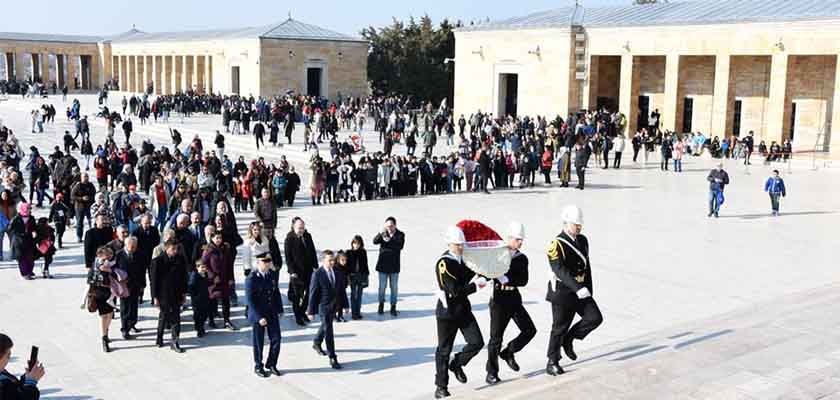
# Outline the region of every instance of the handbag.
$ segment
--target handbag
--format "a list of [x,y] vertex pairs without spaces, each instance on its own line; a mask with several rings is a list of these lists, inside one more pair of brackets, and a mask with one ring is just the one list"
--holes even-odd
[[97,312],[98,309],[95,297],[95,291],[94,287],[90,284],[85,300],[85,305],[88,312],[93,313]]

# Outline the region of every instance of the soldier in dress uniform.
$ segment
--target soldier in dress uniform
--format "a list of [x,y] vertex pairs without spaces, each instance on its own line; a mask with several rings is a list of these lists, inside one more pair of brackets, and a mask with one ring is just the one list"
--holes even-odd
[[[280,295],[276,277],[277,272],[271,269],[272,265],[272,260],[269,253],[257,255],[258,267],[257,272],[249,274],[245,283],[245,292],[248,305],[247,317],[252,326],[252,342],[255,367],[254,371],[257,376],[268,377],[272,374],[279,376],[283,374],[276,368],[281,345],[281,335],[280,324],[278,315],[280,311]],[[262,361],[264,338],[266,331],[269,337],[269,355],[264,365]]]
[[[507,273],[494,280],[493,294],[489,305],[490,311],[490,339],[488,343],[488,360],[486,366],[487,375],[486,382],[491,385],[500,382],[498,375],[499,368],[498,359],[503,359],[512,370],[519,371],[519,367],[513,355],[521,350],[536,336],[536,328],[530,316],[523,305],[521,296],[518,288],[528,284],[528,257],[519,251],[524,239],[524,226],[517,222],[511,222],[508,233],[508,247],[512,253],[510,267]],[[507,344],[505,349],[501,350],[505,330],[511,320],[516,324],[520,331],[519,335]]]
[[[446,241],[449,248],[436,263],[435,273],[439,290],[436,311],[438,345],[435,353],[436,371],[435,381],[436,387],[435,398],[438,399],[451,396],[448,390],[449,372],[451,371],[459,382],[466,383],[467,378],[462,368],[484,347],[483,338],[478,324],[472,312],[468,296],[487,285],[487,278],[478,276],[466,266],[463,260],[463,248],[465,241],[463,231],[454,225],[446,231]],[[467,343],[460,353],[456,353],[450,363],[450,355],[456,335],[459,329]]]
[[[583,219],[582,211],[576,206],[570,205],[562,211],[561,218],[564,223],[564,229],[548,246],[547,253],[552,272],[551,278],[548,282],[546,300],[551,303],[553,320],[548,347],[546,373],[554,376],[565,373],[559,363],[561,356],[561,347],[568,357],[574,361],[577,357],[573,348],[573,339],[582,340],[602,323],[603,319],[597,304],[592,296],[593,287],[590,262],[588,253],[589,247],[587,238],[581,234]],[[571,327],[575,314],[581,315],[581,320]]]

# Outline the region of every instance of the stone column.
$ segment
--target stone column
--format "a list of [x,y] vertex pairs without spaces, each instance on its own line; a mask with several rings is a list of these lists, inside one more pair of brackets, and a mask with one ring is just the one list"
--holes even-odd
[[137,68],[137,92],[145,92],[147,86],[145,65],[145,56],[141,55],[136,56]]
[[127,61],[127,57],[121,54],[118,58],[120,67],[119,68],[120,75],[119,76],[119,80],[120,90],[125,92],[129,91],[129,86],[127,68],[128,63]]
[[213,59],[211,55],[205,56],[205,88],[207,93],[213,93],[213,82],[212,75],[213,71],[212,66],[212,61]]
[[135,78],[136,67],[133,56],[125,56],[125,60],[127,68],[126,69],[126,74],[125,91],[130,92],[134,92],[136,88],[135,85],[135,81],[134,76]]
[[69,90],[76,90],[76,79],[77,71],[78,55],[71,54],[67,55],[67,59],[65,61],[67,65],[67,85]]
[[183,82],[185,92],[192,89],[193,87],[194,56],[186,55],[183,58]]
[[161,56],[162,66],[162,94],[169,95],[174,93],[173,89],[172,64],[172,56]]
[[583,94],[582,93],[583,105],[589,110],[594,110],[597,106],[598,87],[600,79],[599,70],[599,56],[592,55],[590,59],[588,81]]
[[67,62],[66,55],[60,54],[56,54],[56,61],[57,83],[60,90],[67,83],[67,79],[65,74]]
[[626,54],[621,56],[619,100],[619,110],[626,118],[625,136],[632,137],[636,132],[638,121],[638,101],[640,86],[639,77],[640,71],[638,67],[639,60],[631,54]]
[[39,56],[40,60],[41,74],[42,83],[46,84],[50,81],[49,66],[49,53],[41,53]]
[[184,91],[183,82],[183,70],[184,60],[183,56],[172,56],[173,62],[173,92]]
[[193,76],[194,80],[193,81],[197,91],[201,93],[205,91],[205,56],[199,55],[195,57],[194,73]]
[[711,136],[727,137],[732,134],[732,115],[733,111],[732,106],[734,94],[734,81],[732,78],[730,65],[732,57],[728,54],[717,54],[715,58],[714,89],[713,99],[712,126]]
[[781,142],[784,133],[784,129],[786,122],[789,118],[789,107],[787,107],[786,94],[788,61],[788,57],[787,53],[778,53],[772,55],[771,64],[769,90],[769,95],[765,117],[766,130],[761,135],[769,147],[771,141]]
[[17,50],[14,55],[14,76],[17,81],[22,81],[26,80],[25,69],[26,62],[23,50]]
[[163,68],[161,56],[152,56],[153,76],[154,88],[154,92],[157,96],[163,94],[162,68]]
[[[824,134],[825,138],[824,141],[825,145],[835,158],[840,152],[840,90],[837,85],[840,85],[840,55],[836,55],[837,58],[835,66],[835,73],[834,88],[832,104],[832,117],[829,128]],[[808,145],[807,143],[802,145],[804,147]],[[833,136],[837,136],[837,138],[833,138]]]
[[668,54],[666,57],[666,62],[664,88],[664,103],[662,115],[662,130],[669,130],[674,132],[678,132],[677,121],[683,118],[677,118],[677,114],[683,110],[678,110],[679,98],[679,84],[680,54]]

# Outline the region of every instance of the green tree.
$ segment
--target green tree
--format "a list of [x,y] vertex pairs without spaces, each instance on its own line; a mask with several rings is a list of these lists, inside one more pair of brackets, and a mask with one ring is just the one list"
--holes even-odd
[[392,24],[381,28],[369,27],[361,31],[361,36],[370,42],[370,48],[368,58],[368,78],[375,94],[393,94],[412,95],[419,101],[432,101],[437,103],[446,97],[451,104],[454,87],[454,67],[450,64],[444,64],[444,59],[454,57],[455,45],[453,32],[461,23],[451,24],[448,20],[444,20],[436,27],[428,15],[424,15],[419,21],[411,18],[405,23],[394,18]]

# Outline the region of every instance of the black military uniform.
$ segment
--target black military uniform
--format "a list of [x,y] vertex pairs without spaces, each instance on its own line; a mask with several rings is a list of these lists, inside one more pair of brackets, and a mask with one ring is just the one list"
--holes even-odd
[[[546,300],[551,302],[553,320],[547,354],[548,362],[547,373],[554,375],[564,373],[558,362],[561,358],[560,346],[572,360],[577,359],[572,346],[572,340],[576,339],[581,340],[602,323],[602,316],[597,304],[591,296],[593,290],[592,277],[588,253],[588,240],[584,235],[577,235],[574,240],[564,231],[552,241],[547,250],[548,259],[553,273],[552,279],[548,281]],[[577,293],[585,287],[591,295],[580,300]],[[569,328],[576,314],[580,314],[581,320]]]
[[[528,282],[528,257],[517,250],[512,256],[510,268],[503,278],[499,278],[494,281],[494,287],[493,296],[490,302],[490,339],[488,343],[488,360],[486,366],[488,384],[498,383],[498,358],[501,357],[514,371],[518,371],[519,367],[514,358],[514,354],[522,350],[533,338],[536,334],[536,328],[530,316],[524,307],[518,287],[524,287]],[[505,350],[501,350],[505,329],[512,319],[521,332],[516,338],[509,342]],[[507,280],[503,285],[498,279]]]
[[[462,368],[484,347],[483,338],[478,324],[472,312],[468,296],[476,292],[477,288],[476,284],[471,282],[476,273],[468,269],[462,258],[454,255],[447,251],[437,262],[435,271],[440,293],[436,308],[436,315],[438,344],[435,355],[436,369],[435,383],[438,389],[435,394],[437,398],[450,396],[447,390],[450,370],[460,382],[465,384],[467,380]],[[460,353],[456,353],[450,364],[450,355],[456,335],[459,329],[467,343]]]

